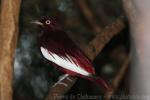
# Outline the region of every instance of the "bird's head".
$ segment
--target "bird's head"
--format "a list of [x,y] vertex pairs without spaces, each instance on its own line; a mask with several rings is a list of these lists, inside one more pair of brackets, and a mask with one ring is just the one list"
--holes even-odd
[[47,17],[49,16],[46,16],[42,17],[38,20],[32,22],[32,23],[37,25],[43,30],[47,30],[51,31],[62,30],[61,26],[57,23],[59,22],[55,22],[57,21],[53,18]]

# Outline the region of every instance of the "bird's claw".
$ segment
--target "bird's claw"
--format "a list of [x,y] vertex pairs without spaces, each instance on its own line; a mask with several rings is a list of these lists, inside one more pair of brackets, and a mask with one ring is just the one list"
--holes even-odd
[[68,84],[61,82],[57,84],[64,85],[66,88],[68,85]]
[[59,84],[60,85],[64,85],[66,88],[68,85],[68,84],[61,82],[57,83],[59,82],[55,83],[52,87],[53,88]]
[[67,77],[70,75],[66,74],[62,76],[61,76],[58,82],[55,83],[52,87],[53,89],[56,85],[61,84],[59,85],[64,85],[65,87],[69,86],[67,84],[62,82],[62,80],[66,79],[65,78],[70,81],[73,81],[69,78]]
[[73,81],[68,77],[66,79],[70,81],[71,82]]

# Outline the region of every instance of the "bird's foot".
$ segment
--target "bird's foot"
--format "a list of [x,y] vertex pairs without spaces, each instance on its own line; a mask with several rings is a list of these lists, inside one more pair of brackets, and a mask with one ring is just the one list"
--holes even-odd
[[56,83],[51,87],[53,88],[58,85],[64,85],[66,87],[69,85],[67,84],[62,82],[58,82]]
[[73,81],[68,77],[66,79],[70,81],[71,82]]
[[61,82],[57,84],[64,85],[66,88],[68,85],[68,84]]
[[[64,75],[61,77],[60,77],[59,81],[55,83],[52,87],[53,88],[57,85],[59,85],[57,84],[63,85],[67,87],[68,85],[67,84],[62,82],[62,79],[63,81],[66,77],[67,79],[68,80],[67,76],[68,77],[70,75],[66,74]],[[72,80],[71,79],[71,81],[72,81]]]

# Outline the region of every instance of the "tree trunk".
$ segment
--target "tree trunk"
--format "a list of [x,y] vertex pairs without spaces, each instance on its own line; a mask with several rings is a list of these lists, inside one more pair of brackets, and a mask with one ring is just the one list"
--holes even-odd
[[15,52],[16,46],[17,37],[18,31],[18,22],[19,16],[20,0],[1,0],[1,6],[0,11],[1,9],[0,16],[0,100],[12,100],[13,94],[12,86],[13,80],[13,60]]
[[131,94],[135,96],[139,96],[141,98],[136,98],[136,100],[149,100],[150,90],[150,52],[150,22],[149,17],[150,19],[150,11],[149,13],[150,5],[149,7],[150,1],[148,0],[123,0],[125,10],[129,20],[130,25],[131,39],[132,58],[132,64],[130,74],[131,75],[130,86]]

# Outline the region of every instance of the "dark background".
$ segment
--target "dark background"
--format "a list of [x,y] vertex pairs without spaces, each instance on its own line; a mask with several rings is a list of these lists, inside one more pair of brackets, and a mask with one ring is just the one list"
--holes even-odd
[[[20,21],[20,32],[16,52],[14,67],[14,100],[43,100],[47,94],[50,87],[57,81],[59,77],[62,73],[57,70],[50,65],[48,63],[42,56],[39,50],[37,41],[36,36],[37,38],[37,28],[29,22],[36,20],[45,15],[51,16],[56,18],[70,37],[75,43],[81,47],[87,46],[88,42],[93,39],[97,33],[87,20],[86,17],[82,14],[81,9],[78,5],[77,0],[22,0],[21,6]],[[100,54],[96,58],[93,63],[97,73],[102,76],[110,83],[117,73],[126,57],[129,50],[129,39],[128,28],[125,28],[120,34],[116,36],[108,43]],[[111,23],[117,18],[121,15],[124,15],[124,12],[122,6],[121,0],[84,0],[94,15],[94,18],[101,29],[102,29]],[[88,81],[83,79],[79,79],[71,89],[67,92],[66,96],[74,95],[76,96],[80,94],[93,96],[103,94],[102,89],[94,84]],[[128,88],[128,74],[127,72],[119,87],[115,94],[120,95],[125,95],[129,93]],[[78,100],[78,98],[74,99]]]

